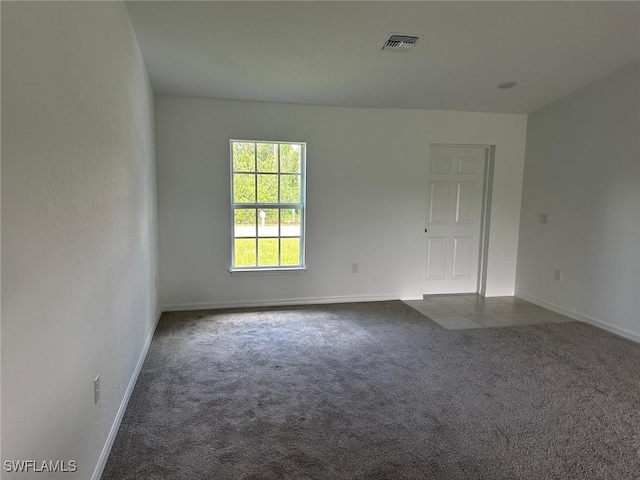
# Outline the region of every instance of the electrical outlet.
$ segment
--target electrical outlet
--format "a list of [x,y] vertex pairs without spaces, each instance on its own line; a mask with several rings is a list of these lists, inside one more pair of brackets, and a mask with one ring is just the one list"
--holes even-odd
[[355,263],[352,263],[352,273],[358,273],[359,271],[359,266],[357,262],[353,262]]
[[94,404],[97,404],[100,398],[100,377],[99,375],[95,378],[94,383]]
[[560,269],[555,269],[554,274],[554,280],[561,281],[562,279],[562,270]]

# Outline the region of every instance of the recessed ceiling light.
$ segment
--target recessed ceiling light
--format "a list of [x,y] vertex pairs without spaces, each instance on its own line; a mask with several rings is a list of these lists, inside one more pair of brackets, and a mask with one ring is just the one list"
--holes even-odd
[[509,82],[504,82],[499,84],[497,87],[499,89],[509,89],[515,87],[517,84],[517,82],[513,81],[507,81]]

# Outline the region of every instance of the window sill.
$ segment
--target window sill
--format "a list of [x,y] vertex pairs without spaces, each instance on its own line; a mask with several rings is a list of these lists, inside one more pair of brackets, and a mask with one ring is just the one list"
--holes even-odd
[[308,268],[305,267],[297,267],[293,268],[288,268],[266,269],[233,269],[229,270],[230,274],[234,276],[277,275],[300,274],[304,274]]

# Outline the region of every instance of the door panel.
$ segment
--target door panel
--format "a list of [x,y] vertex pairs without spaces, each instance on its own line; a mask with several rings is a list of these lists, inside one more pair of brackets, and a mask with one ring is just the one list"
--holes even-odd
[[455,222],[457,225],[468,224],[473,224],[474,216],[475,183],[470,182],[458,182],[457,189]]
[[468,279],[472,270],[471,266],[472,254],[471,255],[472,247],[472,237],[455,237],[453,240],[453,265],[452,278],[457,279]]
[[438,156],[432,157],[431,172],[434,173],[451,173],[451,167],[452,157],[448,156]]
[[431,182],[430,187],[430,194],[429,223],[435,225],[446,225],[448,218],[449,191],[450,187],[449,182]]
[[482,147],[448,146],[432,146],[430,154],[430,159],[427,200],[426,267],[424,286],[424,294],[477,292],[478,278],[483,180],[487,155],[487,150]]
[[427,239],[427,279],[436,280],[440,280],[445,278],[445,272],[444,268],[445,264],[444,260],[445,258],[446,238],[431,237]]
[[461,156],[459,158],[458,169],[458,173],[469,174],[476,174],[478,170],[478,157],[472,156]]

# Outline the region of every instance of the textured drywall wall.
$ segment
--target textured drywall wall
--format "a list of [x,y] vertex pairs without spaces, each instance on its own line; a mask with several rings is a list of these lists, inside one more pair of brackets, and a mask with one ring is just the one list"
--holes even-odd
[[[517,292],[521,294],[640,341],[640,62],[636,62],[530,115],[528,128],[517,276]],[[554,280],[554,269],[562,269],[562,282]],[[548,213],[548,224],[539,223],[540,213]]]
[[[332,301],[351,299],[415,297],[422,294],[426,258],[424,230],[426,207],[427,166],[430,143],[496,145],[495,170],[487,284],[487,295],[512,295],[514,288],[526,124],[526,116],[435,111],[366,109],[303,106],[156,96],[156,114],[161,282],[161,303],[171,309],[297,301]],[[307,272],[294,275],[230,276],[229,145],[230,138],[296,141],[307,141]],[[359,262],[359,274],[351,274],[351,262]]]
[[[153,95],[125,5],[118,2],[2,2],[2,407],[2,462],[25,459],[76,462],[77,472],[59,475],[4,473],[3,478],[58,478],[87,480],[92,477],[148,335],[154,325],[158,304],[154,288],[157,260],[157,221],[153,129]],[[101,381],[101,399],[94,406],[93,379],[99,374]]]

